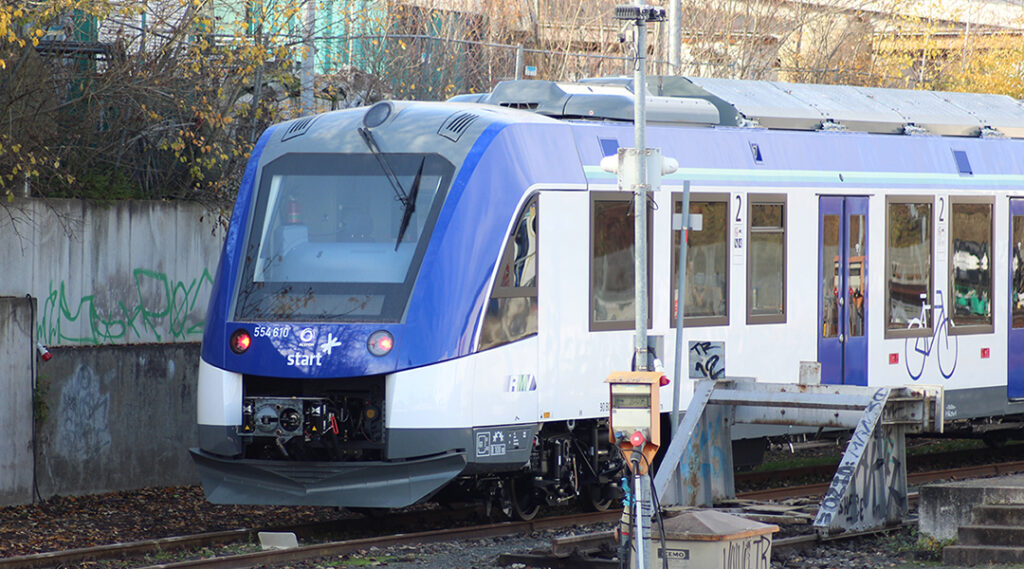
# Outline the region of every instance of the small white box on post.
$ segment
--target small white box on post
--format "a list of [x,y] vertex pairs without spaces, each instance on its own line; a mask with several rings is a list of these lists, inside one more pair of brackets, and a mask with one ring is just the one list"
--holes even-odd
[[[619,148],[617,154],[613,156],[605,156],[599,164],[604,171],[617,174],[617,182],[619,190],[634,191],[633,186],[639,178],[637,170],[637,162],[638,148]],[[659,148],[647,148],[645,151],[647,155],[647,184],[650,190],[660,189],[662,176],[675,172],[678,168],[678,163],[674,158],[663,157]]]

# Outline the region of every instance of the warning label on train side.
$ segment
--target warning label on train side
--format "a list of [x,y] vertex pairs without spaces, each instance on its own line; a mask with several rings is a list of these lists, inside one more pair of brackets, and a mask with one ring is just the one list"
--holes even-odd
[[476,457],[498,456],[502,456],[506,454],[506,445],[504,442],[504,434],[500,431],[492,432],[478,432],[476,435]]
[[536,432],[536,426],[522,426],[518,427],[508,426],[474,429],[473,437],[475,449],[474,453],[476,458],[487,461],[525,460],[531,450],[534,436]]

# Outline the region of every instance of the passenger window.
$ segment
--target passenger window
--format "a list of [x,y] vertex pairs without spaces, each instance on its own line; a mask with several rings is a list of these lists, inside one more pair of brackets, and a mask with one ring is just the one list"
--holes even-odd
[[954,326],[949,329],[950,334],[982,333],[994,332],[992,317],[992,260],[993,198],[950,198],[949,296],[952,309],[947,308],[947,313],[951,315]]
[[485,315],[478,346],[481,350],[509,343],[537,333],[537,290],[539,237],[538,200],[535,195],[527,203],[520,214],[504,247]]
[[933,198],[907,197],[888,197],[886,203],[886,337],[894,337],[931,334],[932,319],[922,319],[918,325],[924,303],[932,304],[933,207]]
[[[613,193],[596,193],[592,195],[591,207],[590,330],[625,330],[635,327],[635,264],[633,198],[632,193],[617,192]],[[650,247],[648,247],[648,282],[650,282]]]
[[786,320],[785,304],[786,282],[785,268],[786,264],[786,201],[784,195],[757,195],[749,194],[748,201],[749,239],[747,253],[747,322],[752,324],[757,323],[780,323]]
[[[684,326],[728,325],[728,292],[729,288],[728,237],[729,226],[727,194],[705,195],[691,194],[689,209],[691,214],[701,215],[701,230],[690,231],[687,242],[684,305]],[[678,310],[678,264],[681,232],[674,229],[671,268],[671,289],[670,296],[673,300],[670,309],[671,326],[675,327]],[[682,214],[682,196],[677,196],[673,204],[673,214]]]

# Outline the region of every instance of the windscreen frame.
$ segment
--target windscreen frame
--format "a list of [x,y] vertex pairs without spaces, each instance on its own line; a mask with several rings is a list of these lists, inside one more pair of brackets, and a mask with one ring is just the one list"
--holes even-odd
[[[235,321],[350,322],[396,323],[404,321],[409,299],[440,212],[449,192],[455,169],[449,161],[436,153],[389,153],[384,156],[403,180],[410,180],[422,163],[424,176],[435,177],[439,180],[436,191],[403,281],[390,283],[374,282],[318,282],[314,280],[288,281],[258,281],[254,279],[258,256],[263,238],[272,182],[277,175],[306,175],[371,176],[380,178],[382,191],[393,192],[376,157],[370,153],[287,153],[262,166],[248,221],[239,264],[239,272],[229,313]],[[308,306],[316,294],[382,296],[381,310],[378,315],[318,313],[314,310],[287,314],[279,309],[273,309],[272,304],[288,301]],[[395,196],[395,208],[401,208],[402,204]]]

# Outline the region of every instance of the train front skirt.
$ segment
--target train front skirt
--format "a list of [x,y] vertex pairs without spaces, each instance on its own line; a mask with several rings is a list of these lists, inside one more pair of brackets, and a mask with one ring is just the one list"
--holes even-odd
[[290,505],[389,508],[405,507],[428,497],[463,471],[467,463],[465,452],[452,452],[430,457],[397,461],[332,462],[302,462],[271,460],[236,460],[225,458],[193,448],[191,452],[208,500],[220,504]]

